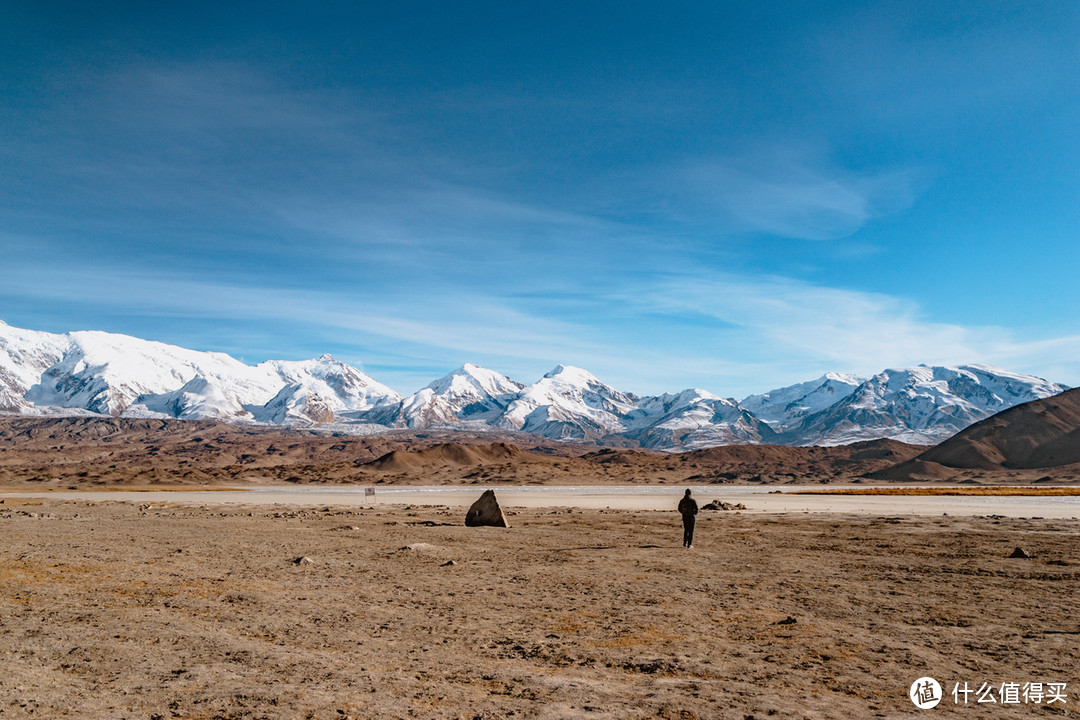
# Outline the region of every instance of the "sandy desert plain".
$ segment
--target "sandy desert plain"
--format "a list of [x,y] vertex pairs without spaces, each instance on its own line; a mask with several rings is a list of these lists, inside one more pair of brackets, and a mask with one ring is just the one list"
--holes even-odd
[[[671,456],[505,438],[453,439],[432,432],[345,438],[204,424],[84,419],[8,419],[0,429],[0,718],[165,718],[877,718],[928,716],[1022,718],[1080,716],[1079,521],[1075,517],[872,512],[764,512],[747,498],[747,511],[701,511],[694,549],[684,550],[675,502],[684,486],[695,486],[701,505],[730,485],[767,485],[779,490],[870,483],[864,476],[912,459],[925,449],[885,441],[844,448],[723,448]],[[524,485],[665,485],[673,492],[670,510],[508,505],[509,528],[465,528],[463,507],[437,503],[304,503],[214,502],[214,492],[181,503],[170,490],[285,486],[394,486],[411,484],[503,489]],[[1056,472],[974,470],[930,479],[947,485],[1076,485],[1075,466]],[[936,677],[945,696],[935,709],[919,710],[907,696],[913,680]],[[100,489],[139,489],[138,500],[118,502]],[[1020,546],[1028,558],[1008,557]]]

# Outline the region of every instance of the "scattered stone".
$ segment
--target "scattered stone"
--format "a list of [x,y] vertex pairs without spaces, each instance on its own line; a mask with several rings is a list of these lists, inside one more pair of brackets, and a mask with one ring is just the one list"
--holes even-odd
[[773,624],[780,625],[790,625],[797,624],[797,619],[789,615],[786,619],[779,621]]
[[742,503],[729,503],[718,500],[715,500],[701,507],[704,510],[721,510],[725,511],[746,510],[746,506]]
[[297,565],[312,564],[314,561],[310,557],[306,556],[302,556],[296,559],[292,562]]
[[428,543],[415,543],[399,548],[400,551],[429,551],[437,549],[436,546]]
[[442,564],[441,567],[445,567],[452,566],[456,565],[456,562],[453,560],[448,560],[448,561]]
[[1011,558],[1030,559],[1032,556],[1019,547],[1016,547],[1012,553],[1012,554],[1007,557]]
[[509,527],[497,501],[493,490],[487,490],[481,496],[468,510],[465,520],[465,525],[471,527],[483,526],[504,527]]
[[630,661],[622,664],[623,668],[628,670],[651,675],[657,674],[662,675],[674,675],[679,671],[679,667],[676,661],[665,659],[646,659],[639,661]]

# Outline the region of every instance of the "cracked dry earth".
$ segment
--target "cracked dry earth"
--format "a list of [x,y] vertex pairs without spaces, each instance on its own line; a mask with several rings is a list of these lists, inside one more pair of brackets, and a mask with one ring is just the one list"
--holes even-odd
[[[510,515],[510,529],[465,528],[459,510],[381,506],[377,508],[140,505],[7,498],[0,510],[0,716],[4,718],[467,718],[860,718],[918,716],[906,693],[916,677],[934,675],[949,692],[955,682],[1068,682],[1065,705],[955,705],[951,695],[931,714],[968,718],[1076,717],[1080,703],[1077,592],[1080,575],[1080,524],[1074,520],[926,517],[880,518],[834,515],[703,514],[694,550],[681,549],[681,528],[675,512],[520,510]],[[1032,559],[1006,558],[1019,545]]]

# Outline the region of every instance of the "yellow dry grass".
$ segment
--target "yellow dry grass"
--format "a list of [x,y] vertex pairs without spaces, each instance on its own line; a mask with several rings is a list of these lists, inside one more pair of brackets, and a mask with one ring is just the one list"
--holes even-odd
[[789,494],[861,495],[908,496],[1080,496],[1080,487],[1008,487],[996,486],[994,487],[899,487],[877,488],[844,488],[789,491]]
[[144,492],[148,493],[175,492],[219,492],[250,491],[250,487],[206,485],[133,485],[114,484],[90,487],[69,487],[47,486],[34,487],[20,486],[0,486],[0,493],[21,493],[32,492],[37,493],[68,492],[75,491],[88,493],[107,492]]

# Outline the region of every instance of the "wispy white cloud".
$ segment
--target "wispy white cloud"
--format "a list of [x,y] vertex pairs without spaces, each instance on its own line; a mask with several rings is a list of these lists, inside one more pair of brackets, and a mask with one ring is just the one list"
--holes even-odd
[[814,240],[832,240],[850,236],[870,222],[909,207],[925,181],[925,171],[913,168],[889,169],[860,172],[840,168],[811,152],[777,146],[763,148],[739,156],[689,162],[674,171],[671,181],[688,200],[679,211],[712,217],[712,223],[733,232],[758,232],[797,239]]
[[292,228],[344,241],[367,252],[370,246],[387,245],[395,249],[450,248],[464,255],[484,256],[491,261],[498,261],[497,249],[521,251],[543,239],[545,252],[555,252],[586,237],[608,237],[619,230],[619,224],[586,214],[560,210],[507,197],[485,188],[435,181],[430,178],[416,178],[393,189],[383,189],[378,198],[341,198],[307,194],[283,193],[267,202],[268,210]]
[[888,295],[820,286],[794,279],[771,276],[740,276],[702,273],[668,278],[652,287],[627,294],[621,300],[635,305],[643,312],[661,312],[673,317],[710,316],[732,328],[718,331],[735,344],[727,357],[758,364],[752,371],[744,364],[730,380],[742,388],[750,376],[779,385],[806,379],[812,369],[845,371],[866,376],[886,368],[926,364],[987,363],[1025,372],[1046,372],[1049,379],[1072,384],[1080,380],[1080,339],[1071,335],[1028,342],[1017,338],[1014,330],[992,326],[968,326],[934,321],[926,317],[916,302]]
[[992,345],[987,353],[991,363],[1010,369],[1018,369],[1055,382],[1059,382],[1074,386],[1080,386],[1080,334],[1040,339],[1025,339],[1017,338],[1014,333],[1004,333],[997,343]]
[[530,375],[543,373],[566,356],[570,345],[576,357],[602,358],[605,349],[590,342],[581,327],[522,312],[481,291],[466,295],[459,292],[433,289],[430,293],[407,292],[388,297],[314,289],[255,286],[177,276],[162,272],[137,272],[125,267],[60,268],[27,268],[0,296],[9,293],[28,299],[96,307],[115,313],[132,313],[143,317],[182,318],[248,323],[272,334],[285,323],[333,334],[336,345],[366,348],[366,362],[403,353],[434,366],[452,364],[489,357],[505,372],[517,371]]
[[787,355],[811,356],[863,372],[891,363],[928,362],[955,362],[973,355],[974,331],[958,326],[927,321],[920,318],[917,304],[892,296],[819,286],[783,277],[714,275],[671,279],[659,285],[650,299],[655,307],[667,307],[674,314],[692,312],[710,315],[750,332],[761,342],[783,349]]
[[[1056,381],[1080,385],[1080,336],[1019,341],[1005,328],[963,326],[927,320],[914,302],[890,296],[817,286],[786,278],[704,274],[662,277],[634,288],[609,286],[603,297],[593,298],[607,310],[591,318],[586,312],[559,321],[530,306],[522,307],[505,288],[436,290],[426,295],[384,297],[285,287],[255,287],[171,275],[136,273],[124,268],[42,269],[16,278],[7,291],[26,297],[92,305],[149,316],[188,317],[243,323],[271,335],[283,322],[307,327],[354,351],[357,363],[391,366],[405,356],[420,366],[450,368],[466,361],[483,363],[523,381],[531,381],[557,363],[582,365],[613,384],[638,393],[673,391],[692,385],[735,398],[804,380],[829,369],[868,375],[889,367],[982,362],[1038,374]],[[377,377],[406,393],[434,377],[403,368],[380,373]],[[688,325],[687,318],[715,319],[713,324]],[[613,322],[612,314],[632,319],[631,323]],[[87,285],[87,273],[101,284]]]

